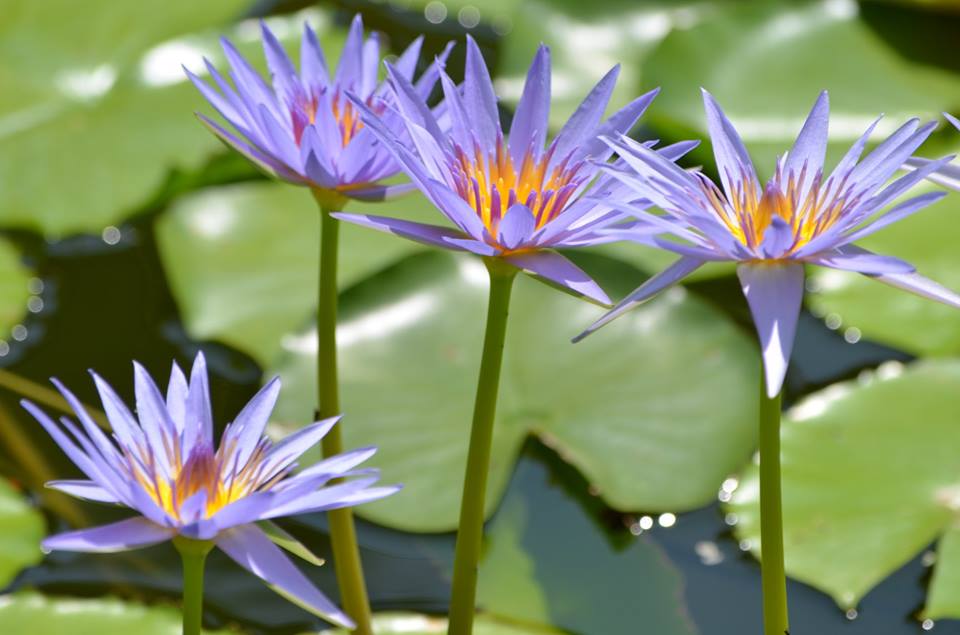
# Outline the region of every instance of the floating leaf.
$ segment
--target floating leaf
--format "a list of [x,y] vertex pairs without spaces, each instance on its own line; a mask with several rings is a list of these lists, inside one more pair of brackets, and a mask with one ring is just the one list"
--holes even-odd
[[[619,509],[685,510],[709,503],[722,479],[753,447],[755,343],[721,314],[678,288],[573,347],[568,340],[602,313],[600,309],[520,276],[516,284],[509,325],[489,485],[488,512],[497,504],[524,438],[536,435],[584,473],[608,504]],[[360,513],[378,522],[411,531],[448,531],[456,525],[486,304],[486,273],[479,259],[429,252],[409,259],[343,293],[338,338],[347,446],[378,445],[377,464],[387,482],[403,482],[403,494],[363,507]],[[284,433],[305,423],[315,401],[315,331],[284,339],[286,354],[273,369],[284,378],[284,390],[275,416]],[[603,270],[610,280],[638,282],[642,275],[620,262],[594,257],[592,270]]]
[[[0,589],[5,588],[22,568],[38,563],[42,558],[40,542],[45,534],[45,525],[42,515],[7,481],[0,478]],[[0,625],[4,624],[0,616]]]
[[[851,274],[825,269],[817,269],[811,273],[811,287],[819,292],[809,295],[808,301],[812,308],[824,315],[835,314],[845,328],[857,328],[868,338],[917,354],[930,355],[948,355],[960,352],[960,313],[954,308],[893,288],[857,274]],[[956,242],[952,239],[960,230],[960,198],[948,195],[944,200],[861,241],[862,246],[871,250],[899,257],[915,265],[920,273],[950,288],[960,289],[960,270],[957,266]],[[924,191],[922,187],[915,190],[916,195]]]
[[[250,353],[264,365],[271,363],[279,351],[280,337],[301,328],[314,314],[317,300],[319,245],[319,213],[314,200],[306,189],[280,183],[264,182],[211,188],[178,200],[158,222],[157,237],[163,263],[191,336],[201,340],[215,338]],[[340,244],[339,285],[347,286],[404,256],[420,249],[417,244],[342,222]],[[440,214],[418,193],[386,203],[350,203],[347,209],[355,213],[392,214],[426,222],[436,222]]]
[[545,462],[521,461],[507,494],[486,532],[486,544],[480,574],[478,603],[483,609],[524,622],[548,623],[566,632],[632,635],[640,622],[650,632],[659,635],[689,635],[697,632],[683,604],[682,581],[679,573],[657,545],[647,537],[631,538],[630,544],[618,549],[597,527],[581,505],[553,480]]
[[82,599],[52,598],[31,592],[23,592],[0,597],[0,631],[7,633],[29,633],[33,635],[119,635],[135,632],[139,635],[173,635],[180,632],[182,619],[179,611],[171,607],[150,607],[114,599]]
[[[652,105],[646,121],[679,137],[706,137],[706,125],[699,88],[703,86],[713,93],[743,137],[761,173],[771,173],[775,157],[789,149],[820,90],[829,89],[832,109],[830,156],[836,159],[882,111],[887,113],[876,133],[889,133],[910,117],[938,118],[939,113],[960,101],[960,82],[957,75],[928,64],[914,63],[881,37],[861,18],[859,4],[853,0],[823,0],[815,2],[746,3],[718,12],[688,30],[674,30],[647,60],[645,83],[647,87],[662,86],[662,92]],[[910,16],[900,16],[895,29],[904,32],[910,25]],[[696,155],[708,165],[712,164],[706,146]]]
[[[123,3],[101,0],[78,3],[67,0],[13,0],[4,6],[5,19],[0,29],[0,73],[4,88],[0,97],[0,179],[4,184],[0,205],[0,224],[30,228],[52,235],[103,229],[150,201],[172,169],[189,170],[198,168],[222,145],[197,122],[192,112],[203,107],[203,100],[181,70],[182,63],[200,73],[205,55],[219,65],[223,58],[215,37],[248,8],[248,0],[172,0],[161,4]],[[231,37],[251,52],[258,50],[259,34],[252,23],[230,31]],[[311,18],[326,46],[334,33],[316,12]],[[298,33],[302,15],[278,21],[282,34]]]
[[[868,591],[945,532],[930,593],[929,615],[937,617],[960,617],[956,601],[960,566],[955,531],[960,505],[960,404],[956,397],[960,388],[960,362],[952,360],[918,362],[901,373],[899,365],[882,366],[870,379],[835,385],[802,401],[789,412],[782,431],[783,490],[786,567],[789,575],[829,593],[842,608],[853,608]],[[759,552],[759,487],[757,466],[749,466],[728,508],[738,517],[737,534]]]

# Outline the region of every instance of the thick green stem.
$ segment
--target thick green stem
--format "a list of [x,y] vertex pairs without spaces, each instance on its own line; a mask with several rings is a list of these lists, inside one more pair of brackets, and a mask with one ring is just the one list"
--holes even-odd
[[[314,191],[321,209],[320,262],[317,324],[318,344],[317,371],[318,402],[317,417],[323,419],[340,414],[338,383],[336,337],[337,309],[337,278],[339,222],[330,214],[342,208],[344,200]],[[373,635],[370,606],[360,556],[352,512],[350,507],[328,511],[334,565],[344,610],[356,623],[355,634]],[[340,425],[336,425],[322,440],[323,457],[331,457],[344,451]]]
[[194,540],[182,537],[176,537],[173,542],[181,555],[183,566],[183,635],[201,635],[202,621],[204,570],[205,558],[213,547],[213,543],[209,541]]
[[486,261],[490,276],[489,300],[485,336],[474,409],[455,553],[449,621],[448,635],[471,635],[473,626],[479,558],[482,546],[485,500],[504,342],[512,286],[517,270],[511,266],[492,258]]
[[767,394],[763,373],[761,374],[759,425],[761,533],[761,557],[764,631],[765,635],[783,635],[789,632],[783,538],[780,455],[781,394],[770,399]]

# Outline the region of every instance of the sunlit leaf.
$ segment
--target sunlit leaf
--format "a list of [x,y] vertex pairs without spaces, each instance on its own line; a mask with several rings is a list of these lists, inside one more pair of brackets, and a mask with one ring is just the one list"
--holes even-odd
[[[517,281],[509,324],[489,488],[488,511],[497,504],[523,439],[535,434],[585,475],[608,504],[619,509],[684,510],[707,504],[726,475],[753,447],[755,345],[751,337],[736,329],[723,315],[679,289],[612,324],[575,347],[568,341],[603,311],[521,276]],[[339,338],[345,433],[347,446],[377,445],[380,449],[375,461],[387,482],[404,482],[403,494],[361,508],[360,513],[383,524],[420,532],[455,528],[485,312],[486,272],[478,259],[431,253],[413,257],[349,290],[342,296]],[[315,397],[315,335],[311,330],[284,340],[285,355],[269,372],[278,372],[285,382],[276,417],[279,428],[285,432],[308,421]],[[594,257],[594,269],[623,285],[639,283],[642,274],[619,262]]]
[[[134,632],[138,635],[173,635],[180,632],[182,618],[179,611],[171,607],[150,607],[114,599],[85,599],[53,598],[30,592],[23,592],[12,595],[0,596],[0,631],[7,633],[29,633],[33,635],[62,635],[67,632],[73,635],[121,635]],[[222,634],[227,631],[215,631]]]
[[[782,431],[784,531],[787,574],[829,593],[841,607],[852,608],[872,588],[945,532],[930,592],[929,614],[938,617],[960,617],[957,601],[960,562],[955,535],[960,496],[960,425],[960,402],[956,397],[960,388],[960,361],[918,362],[901,372],[899,365],[883,366],[869,379],[835,385],[804,400],[791,410]],[[728,508],[737,517],[736,533],[756,551],[760,551],[757,467],[748,467]]]
[[[45,525],[42,515],[7,481],[0,478],[0,589],[8,585],[20,570],[41,560],[40,542],[45,533]],[[4,624],[0,616],[0,625]]]

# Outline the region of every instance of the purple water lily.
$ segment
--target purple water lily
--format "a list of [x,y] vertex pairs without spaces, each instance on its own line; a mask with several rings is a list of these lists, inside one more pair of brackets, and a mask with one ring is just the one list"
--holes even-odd
[[[401,135],[403,126],[388,106],[392,96],[378,80],[380,41],[376,32],[364,41],[362,20],[359,13],[353,20],[335,73],[331,76],[315,32],[305,23],[301,46],[299,74],[274,34],[262,23],[263,46],[273,85],[268,85],[225,37],[221,44],[229,63],[232,86],[208,60],[205,65],[216,85],[216,89],[185,69],[191,80],[206,99],[235,130],[237,135],[200,113],[198,117],[218,137],[274,177],[344,197],[363,200],[378,200],[410,189],[409,184],[386,185],[381,182],[400,171],[393,157],[362,123],[348,93],[359,99],[371,113],[377,113],[384,127]],[[396,73],[412,82],[420,54],[423,37],[416,39],[395,61]],[[452,45],[417,80],[414,90],[425,98],[434,88],[440,68]]]
[[[553,249],[589,245],[611,240],[597,231],[626,216],[603,202],[621,193],[637,198],[613,178],[603,177],[593,184],[601,163],[613,153],[597,135],[616,135],[630,130],[658,92],[646,93],[601,122],[618,75],[618,66],[603,77],[548,146],[547,139],[551,73],[549,49],[541,44],[533,61],[507,139],[501,126],[492,81],[476,42],[468,36],[463,87],[457,87],[441,68],[440,78],[450,131],[446,133],[417,90],[398,67],[387,64],[388,80],[412,143],[406,142],[358,97],[356,101],[365,125],[389,148],[413,182],[456,227],[444,227],[379,216],[337,213],[337,218],[443,248],[502,258],[510,264],[608,305],[609,298],[589,276]],[[697,144],[684,143],[659,150],[665,161],[674,160]],[[590,199],[580,196],[592,184]]]
[[[804,264],[809,263],[859,273],[907,291],[960,308],[960,296],[915,272],[914,266],[896,258],[874,254],[852,243],[939,200],[945,193],[932,191],[887,207],[925,177],[944,166],[951,157],[933,161],[887,184],[935,128],[936,122],[921,125],[915,118],[906,123],[860,160],[876,120],[826,177],[823,169],[828,136],[829,103],[826,91],[819,96],[792,149],[778,161],[774,175],[763,187],[739,135],[710,94],[704,91],[705,110],[722,189],[701,173],[686,171],[626,137],[605,140],[621,156],[627,167],[606,167],[609,173],[665,212],[661,216],[614,202],[610,204],[638,217],[634,227],[616,231],[620,235],[679,254],[678,260],[635,290],[582,334],[578,340],[689,275],[708,261],[733,261],[739,263],[737,272],[758,332],[763,355],[768,396],[779,394],[791,352],[804,286]],[[660,234],[651,236],[650,227],[656,227]]]
[[376,448],[362,448],[331,457],[294,474],[297,458],[320,441],[339,418],[318,421],[274,444],[263,432],[280,391],[280,381],[276,378],[265,385],[224,430],[219,447],[215,449],[206,364],[202,354],[196,357],[189,381],[175,363],[165,398],[142,366],[135,364],[136,417],[102,378],[92,374],[114,434],[104,433],[73,394],[56,379],[52,380],[76,414],[80,425],[63,416],[59,425],[33,403],[25,400],[21,404],[35,417],[88,479],[50,482],[47,486],[83,499],[128,507],[140,515],[107,525],[59,534],[44,540],[45,550],[113,552],[144,547],[180,537],[212,542],[233,560],[265,581],[272,588],[328,620],[349,627],[353,622],[315,587],[273,542],[279,528],[268,523],[273,518],[352,506],[393,494],[399,487],[371,487],[379,478],[376,470],[354,468],[373,454]]

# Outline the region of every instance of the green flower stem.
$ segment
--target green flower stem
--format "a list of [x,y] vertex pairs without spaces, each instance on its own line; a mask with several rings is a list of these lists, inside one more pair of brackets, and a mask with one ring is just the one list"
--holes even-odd
[[[317,324],[318,342],[317,373],[318,398],[317,419],[323,419],[340,415],[337,363],[336,334],[338,292],[337,279],[339,222],[330,214],[343,208],[345,199],[315,189],[314,194],[320,206],[321,220],[319,284]],[[356,623],[355,634],[373,635],[370,606],[359,551],[352,510],[348,507],[329,511],[328,515],[335,570],[344,610]],[[330,430],[322,441],[323,457],[330,457],[343,452],[341,428],[339,424]]]
[[761,536],[761,559],[764,629],[765,635],[783,635],[789,632],[783,538],[780,455],[781,393],[770,399],[767,395],[763,372],[761,374],[759,425]]
[[204,566],[207,555],[215,544],[211,541],[195,540],[178,536],[173,541],[181,555],[183,566],[183,635],[201,635],[202,624],[203,590],[204,578]]
[[490,277],[489,301],[483,350],[474,409],[454,561],[448,635],[468,635],[472,633],[478,572],[478,563],[482,544],[485,501],[502,358],[511,292],[517,269],[495,258],[486,258],[486,262]]

